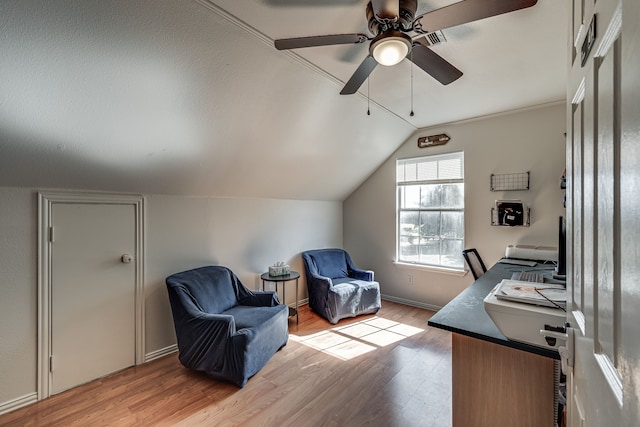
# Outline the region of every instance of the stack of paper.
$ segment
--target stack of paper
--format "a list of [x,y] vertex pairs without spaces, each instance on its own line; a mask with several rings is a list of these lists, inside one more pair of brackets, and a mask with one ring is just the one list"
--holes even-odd
[[499,284],[499,288],[495,293],[495,297],[499,299],[550,307],[565,307],[567,296],[566,288],[562,285],[543,283],[537,283],[522,281],[505,279]]

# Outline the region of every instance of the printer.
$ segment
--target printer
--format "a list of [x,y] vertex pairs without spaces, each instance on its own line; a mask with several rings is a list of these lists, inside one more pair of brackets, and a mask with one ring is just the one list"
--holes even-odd
[[558,248],[546,246],[528,245],[507,245],[505,252],[505,258],[509,258],[534,260],[558,261]]
[[[502,334],[509,339],[549,349],[557,349],[563,342],[559,341],[550,345],[540,333],[547,325],[555,327],[564,325],[566,321],[566,312],[560,308],[521,302],[514,299],[497,298],[496,294],[501,292],[500,287],[506,284],[512,285],[513,280],[498,283],[494,288],[484,299],[484,308]],[[521,282],[527,285],[534,285],[530,282]]]

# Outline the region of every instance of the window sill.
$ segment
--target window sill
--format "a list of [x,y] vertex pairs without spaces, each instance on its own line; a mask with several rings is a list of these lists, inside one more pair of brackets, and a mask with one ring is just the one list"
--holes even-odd
[[450,268],[433,266],[417,264],[393,261],[394,265],[399,268],[438,273],[459,276],[461,277],[466,275],[469,270]]

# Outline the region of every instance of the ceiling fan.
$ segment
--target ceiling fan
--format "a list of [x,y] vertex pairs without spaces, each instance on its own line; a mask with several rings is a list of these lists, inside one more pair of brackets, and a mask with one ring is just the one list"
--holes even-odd
[[391,66],[400,62],[411,52],[408,59],[442,84],[446,85],[458,79],[463,73],[428,47],[429,43],[422,36],[432,32],[486,18],[530,7],[536,4],[538,0],[465,0],[416,16],[417,0],[371,0],[366,7],[366,16],[369,29],[373,37],[360,33],[328,35],[280,39],[274,41],[276,49],[285,50],[309,47],[346,44],[360,44],[369,41],[369,54],[355,71],[340,93],[342,95],[355,94],[377,65]]

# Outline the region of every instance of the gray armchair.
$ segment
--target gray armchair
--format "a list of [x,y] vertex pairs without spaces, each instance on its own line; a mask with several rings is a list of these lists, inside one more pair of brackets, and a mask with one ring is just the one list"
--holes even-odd
[[279,303],[277,296],[274,292],[253,292],[243,286],[235,274],[225,267],[219,266],[208,266],[174,274],[166,278],[166,282],[173,316],[179,351],[179,360],[185,367],[204,372],[215,378],[226,380],[243,387],[251,376],[255,375],[279,349],[286,345],[288,338],[288,307]]
[[302,253],[305,268],[310,307],[333,324],[344,318],[365,314],[376,313],[381,307],[380,287],[378,282],[374,281],[374,272],[369,270],[361,270],[355,266],[347,252],[341,249],[320,249],[306,251]]

